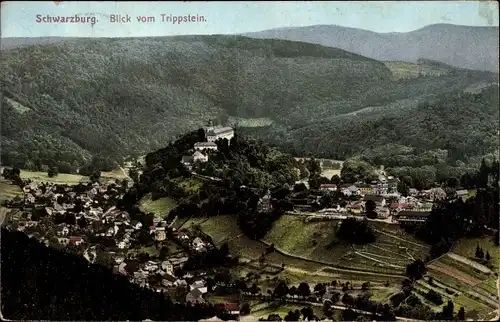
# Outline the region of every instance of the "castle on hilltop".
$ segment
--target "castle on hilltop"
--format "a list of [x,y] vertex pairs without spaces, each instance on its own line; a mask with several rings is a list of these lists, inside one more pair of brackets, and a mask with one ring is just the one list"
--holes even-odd
[[209,120],[206,128],[205,129],[205,134],[207,142],[214,142],[220,139],[224,139],[231,140],[234,136],[234,129],[231,127],[214,126],[213,121]]

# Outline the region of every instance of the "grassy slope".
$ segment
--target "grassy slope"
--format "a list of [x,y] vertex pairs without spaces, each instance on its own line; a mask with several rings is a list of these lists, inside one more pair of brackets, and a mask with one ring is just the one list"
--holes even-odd
[[[419,242],[407,234],[403,235],[392,225],[373,223],[374,227],[387,234],[378,234],[376,243],[363,246],[350,246],[335,241],[335,234],[339,221],[334,220],[330,221],[308,222],[303,217],[283,216],[274,224],[274,228],[265,237],[265,242],[274,243],[280,249],[292,254],[314,260],[328,263],[337,266],[392,273],[404,274],[404,266],[414,258],[423,258],[428,250],[426,245],[418,246]],[[384,265],[385,263],[402,266],[400,269]]]
[[22,195],[22,191],[18,186],[12,185],[6,182],[0,182],[0,202],[2,202],[5,200],[14,198],[14,197]]
[[146,212],[150,212],[158,216],[166,217],[171,209],[172,209],[176,206],[176,202],[172,199],[167,197],[161,198],[153,201],[150,194],[146,195],[140,202],[140,207],[142,211]]

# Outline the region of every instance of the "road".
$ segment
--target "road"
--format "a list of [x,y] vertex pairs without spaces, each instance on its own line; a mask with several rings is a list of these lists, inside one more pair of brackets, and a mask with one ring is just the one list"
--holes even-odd
[[324,218],[334,220],[343,220],[349,218],[367,219],[368,221],[381,222],[388,224],[393,224],[395,225],[399,223],[393,221],[391,218],[377,219],[371,219],[367,218],[364,216],[346,215],[340,214],[326,214],[319,212],[304,212],[294,211],[290,211],[285,213],[287,214],[285,215],[295,216],[299,216],[315,218]]
[[[307,301],[303,301],[299,299],[296,299],[286,298],[286,304],[291,304],[308,305],[312,306],[323,307],[322,303]],[[366,311],[341,305],[334,304],[334,305],[330,306],[334,309],[341,310],[345,310],[350,309],[355,312],[359,314],[370,315],[370,316],[374,313]],[[396,319],[400,321],[422,321],[420,320],[407,318],[405,317],[400,317],[396,316]],[[244,297],[257,298],[257,296],[247,295]],[[377,315],[380,316],[379,312]]]

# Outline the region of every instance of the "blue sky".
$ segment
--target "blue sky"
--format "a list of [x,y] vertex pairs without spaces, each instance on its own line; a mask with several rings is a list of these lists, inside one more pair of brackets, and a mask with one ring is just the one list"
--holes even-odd
[[[430,24],[441,23],[481,26],[498,26],[499,22],[498,5],[496,1],[461,1],[347,2],[309,2],[303,1],[291,2],[242,2],[121,2],[117,1],[101,2],[67,1],[56,5],[51,1],[16,2],[7,1],[1,3],[1,37],[29,37],[52,36],[79,37],[126,37],[179,35],[186,34],[220,34],[249,32],[281,27],[302,26],[321,24],[331,24],[359,28],[381,32],[405,32],[417,29]],[[46,16],[95,16],[98,21],[93,25],[89,23],[37,23],[36,19],[37,15]],[[198,15],[198,21],[172,24],[172,20],[166,22],[161,22],[161,14],[175,16]],[[132,21],[125,24],[109,23],[112,14],[130,15]],[[138,23],[135,16],[154,16],[155,22]]]

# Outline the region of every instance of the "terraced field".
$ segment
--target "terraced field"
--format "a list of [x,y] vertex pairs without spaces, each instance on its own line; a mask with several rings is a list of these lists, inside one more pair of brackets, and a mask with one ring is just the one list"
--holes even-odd
[[264,262],[260,263],[258,259],[266,250],[268,246],[263,242],[252,240],[241,233],[233,216],[219,216],[210,218],[194,218],[187,221],[179,220],[174,225],[178,228],[187,228],[197,225],[206,233],[211,236],[214,242],[218,245],[227,242],[231,253],[240,257],[240,265],[232,270],[235,275],[246,277],[252,274],[259,277],[255,282],[262,288],[271,287],[269,283],[274,278],[287,280],[290,285],[297,285],[304,281],[308,281],[312,284],[321,283],[328,283],[334,280],[344,282],[349,281],[360,289],[362,283],[369,281],[375,289],[372,293],[375,298],[386,299],[395,292],[394,287],[399,287],[404,277],[393,273],[387,274],[373,272],[353,271],[349,269],[339,269],[327,264],[303,259],[278,252],[273,252],[265,256]]
[[[495,317],[495,311],[499,306],[498,292],[496,283],[499,264],[499,248],[494,245],[491,237],[484,237],[482,238],[464,239],[458,242],[454,247],[451,252],[441,257],[427,266],[428,270],[427,277],[433,277],[433,289],[442,294],[444,298],[452,299],[455,304],[455,309],[458,310],[462,305],[466,310],[466,314],[469,319],[490,319]],[[484,252],[488,251],[491,256],[491,261],[479,260],[475,257],[475,250],[477,245],[481,246]],[[450,295],[446,290],[456,293]]]
[[377,222],[369,223],[378,231],[376,242],[370,245],[358,246],[351,246],[338,241],[335,237],[335,233],[341,221],[336,220],[309,222],[304,217],[294,216],[283,216],[274,224],[273,228],[263,240],[268,243],[273,243],[279,249],[292,255],[301,257],[310,260],[320,261],[338,267],[356,269],[391,274],[396,273],[403,274],[406,265],[417,258],[423,259],[428,251],[428,246],[403,233],[396,226]]

